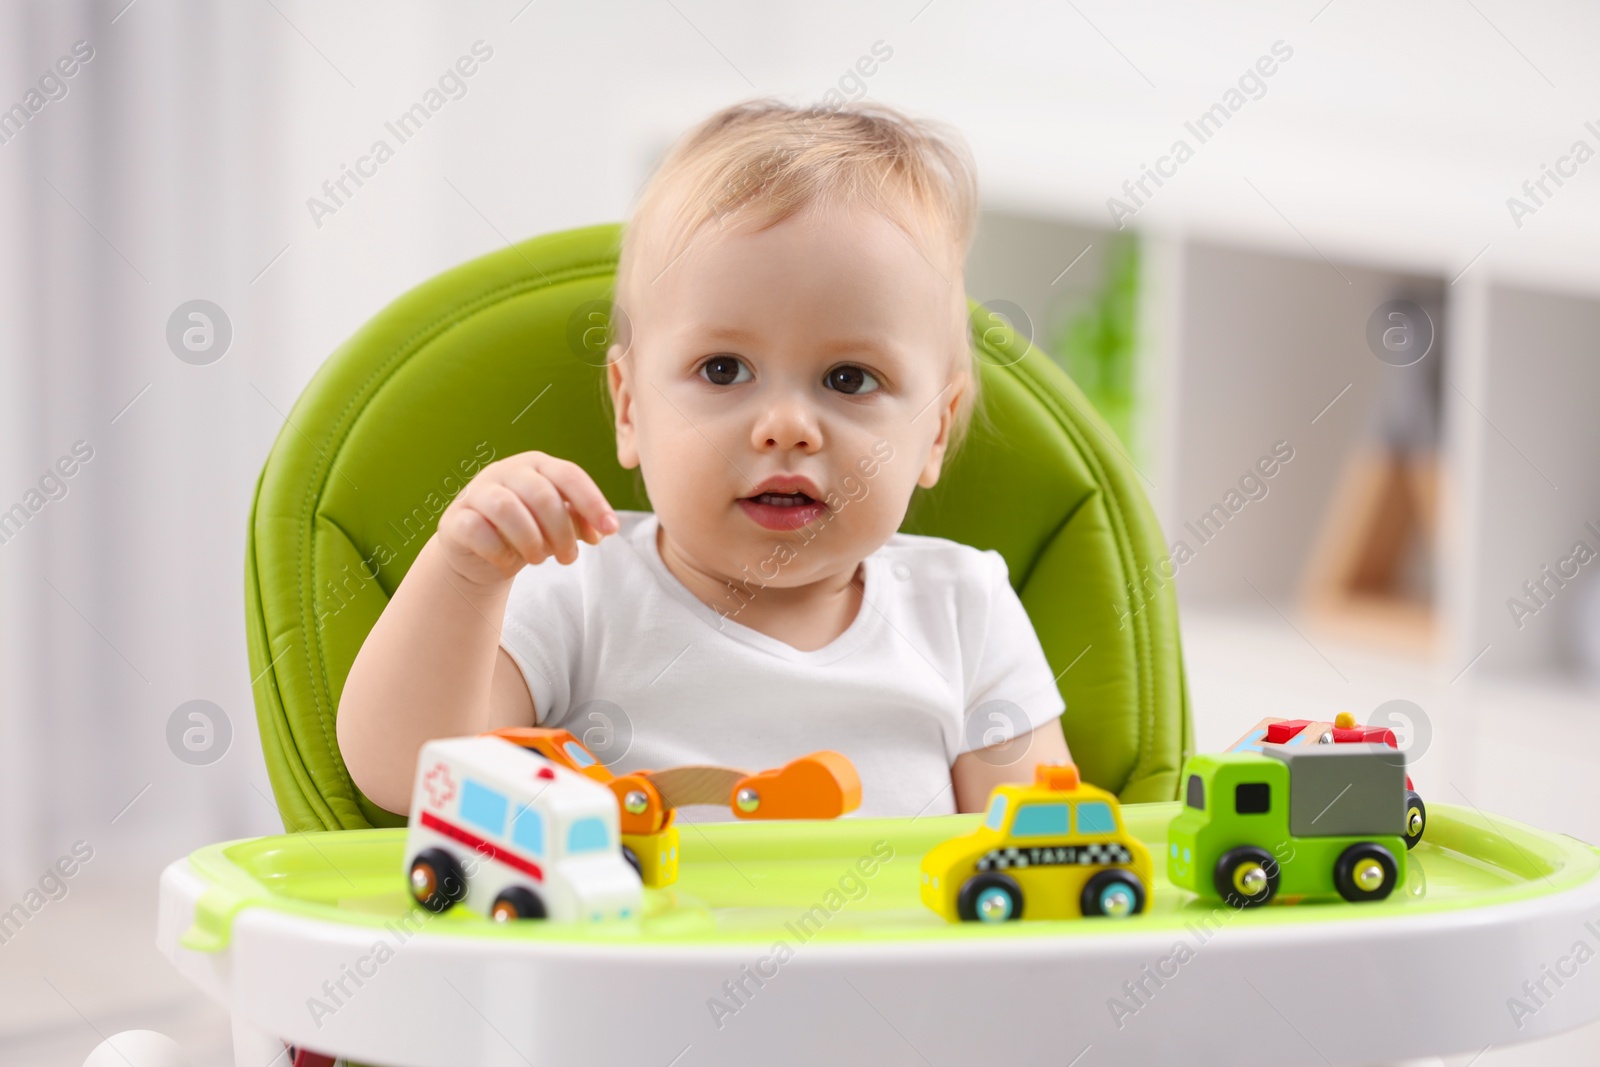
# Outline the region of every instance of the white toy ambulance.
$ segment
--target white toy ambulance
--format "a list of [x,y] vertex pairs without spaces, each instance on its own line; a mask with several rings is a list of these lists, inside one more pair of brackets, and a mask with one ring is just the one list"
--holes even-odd
[[441,913],[457,903],[500,922],[531,917],[575,923],[626,920],[639,916],[643,882],[621,853],[618,800],[612,791],[598,782],[502,738],[484,735],[430,741],[423,747],[417,768],[405,853],[405,868],[412,896],[428,910]]

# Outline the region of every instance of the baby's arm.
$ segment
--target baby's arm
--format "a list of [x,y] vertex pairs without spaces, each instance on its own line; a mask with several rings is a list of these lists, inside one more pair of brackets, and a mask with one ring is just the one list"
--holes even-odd
[[993,787],[1003,783],[1031,783],[1035,776],[1035,766],[1040,762],[1071,761],[1059,719],[1042,725],[1027,733],[993,746],[959,754],[951,768],[957,811],[964,813],[985,810]]
[[407,811],[418,751],[430,739],[535,723],[534,703],[518,668],[498,642],[513,578],[524,566],[555,556],[563,565],[576,561],[578,538],[593,544],[619,528],[619,522],[596,485],[578,465],[537,452],[525,452],[485,466],[442,514],[437,531],[427,542],[359,650],[341,695],[336,723],[340,751],[354,782],[371,801],[392,812]]

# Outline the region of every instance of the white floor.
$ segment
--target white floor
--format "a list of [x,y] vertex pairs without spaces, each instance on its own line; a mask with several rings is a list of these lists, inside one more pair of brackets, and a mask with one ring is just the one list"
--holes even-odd
[[[1382,701],[1407,699],[1424,709],[1433,740],[1412,769],[1425,795],[1600,842],[1600,778],[1591,770],[1600,735],[1600,693],[1590,689],[1477,677],[1471,670],[1452,682],[1455,670],[1434,669],[1297,631],[1275,616],[1223,614],[1185,609],[1185,650],[1200,751],[1223,746],[1264,715],[1322,717],[1347,709],[1364,721]],[[196,1067],[230,1064],[231,1048],[226,1015],[179,978],[153,945],[157,867],[95,863],[74,880],[68,897],[51,904],[0,950],[0,1064],[30,1067],[78,1067],[101,1038],[129,1028],[164,1032],[186,1047]],[[1454,1056],[1442,1061],[1449,1067],[1587,1066],[1600,1062],[1600,1024],[1545,1041]]]
[[98,858],[71,881],[68,896],[48,905],[0,949],[0,1063],[8,1067],[78,1067],[101,1040],[124,1030],[156,1030],[173,1038],[188,1052],[194,1067],[219,1067],[233,1063],[227,1014],[183,979],[154,946],[158,866],[104,863]]

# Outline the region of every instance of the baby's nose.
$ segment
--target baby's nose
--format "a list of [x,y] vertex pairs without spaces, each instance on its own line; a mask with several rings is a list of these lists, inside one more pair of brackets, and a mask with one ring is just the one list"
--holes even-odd
[[802,435],[792,435],[768,436],[763,444],[767,447],[808,449],[812,444]]
[[822,438],[820,423],[810,405],[799,402],[787,402],[771,406],[757,422],[754,428],[754,443],[761,449],[792,449],[814,451],[821,446]]

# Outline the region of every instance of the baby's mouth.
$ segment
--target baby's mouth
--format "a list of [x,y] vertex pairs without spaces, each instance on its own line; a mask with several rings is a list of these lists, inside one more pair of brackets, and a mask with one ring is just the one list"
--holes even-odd
[[802,507],[817,502],[805,493],[785,493],[767,492],[748,497],[742,499],[758,504],[777,507]]
[[827,510],[823,504],[803,491],[796,490],[791,492],[769,491],[742,498],[738,502],[745,515],[757,525],[771,531],[792,532],[820,521]]

